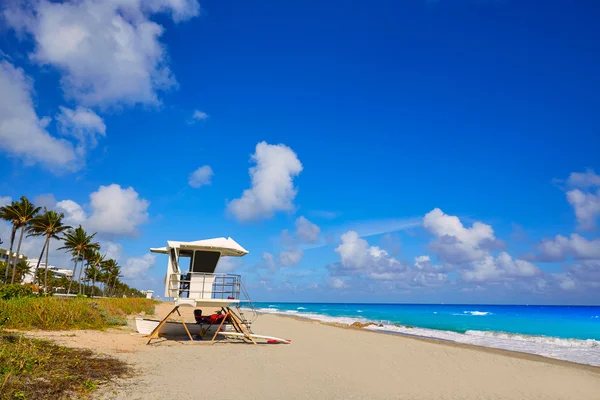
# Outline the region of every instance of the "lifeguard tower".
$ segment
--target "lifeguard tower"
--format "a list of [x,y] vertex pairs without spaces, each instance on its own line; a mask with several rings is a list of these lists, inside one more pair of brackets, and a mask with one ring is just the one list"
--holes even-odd
[[232,239],[223,237],[189,242],[167,241],[167,247],[151,248],[150,252],[168,255],[164,296],[175,300],[175,307],[160,323],[152,332],[150,340],[155,336],[170,316],[177,312],[191,340],[191,336],[178,310],[180,306],[204,307],[214,309],[219,307],[226,316],[225,320],[233,325],[236,331],[246,337],[251,338],[250,322],[246,318],[240,307],[240,302],[245,301],[247,306],[253,310],[255,317],[257,315],[242,282],[241,275],[215,272],[222,257],[243,257],[249,252]]

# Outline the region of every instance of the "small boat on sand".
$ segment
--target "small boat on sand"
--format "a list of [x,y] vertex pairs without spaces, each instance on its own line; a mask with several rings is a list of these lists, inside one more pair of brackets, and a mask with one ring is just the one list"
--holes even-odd
[[[185,328],[181,322],[173,321],[167,321],[160,330],[160,336],[173,337],[188,336]],[[188,329],[193,336],[199,336],[201,337],[209,335],[214,335],[219,325],[211,324],[186,323]],[[137,333],[148,335],[158,326],[161,320],[142,318],[135,318]],[[227,332],[232,330],[230,325],[225,324],[221,327],[221,331]]]

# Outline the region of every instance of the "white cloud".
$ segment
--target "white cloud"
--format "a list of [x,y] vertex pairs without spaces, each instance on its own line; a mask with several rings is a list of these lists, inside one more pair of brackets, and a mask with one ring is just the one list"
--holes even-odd
[[12,200],[12,197],[8,196],[0,196],[0,207],[10,204],[11,204]]
[[294,266],[298,264],[302,258],[304,253],[300,250],[296,250],[294,251],[286,251],[280,252],[278,257],[279,261],[280,264],[287,267],[290,266]]
[[349,286],[347,282],[343,279],[337,277],[327,278],[327,283],[331,288],[338,289],[348,288]]
[[148,211],[149,203],[147,200],[140,198],[138,193],[131,187],[125,189],[115,183],[108,186],[100,186],[98,190],[90,195],[90,205],[92,212],[86,224],[89,229],[100,233],[116,235],[133,235],[137,234],[137,227],[148,220]]
[[190,174],[188,179],[188,183],[191,187],[196,188],[206,185],[211,185],[214,173],[211,167],[207,165],[200,167]]
[[270,253],[266,252],[263,252],[262,259],[262,261],[268,268],[273,269],[276,267],[276,264],[274,256]]
[[567,201],[573,206],[580,230],[590,230],[596,228],[596,221],[600,215],[600,189],[595,193],[586,193],[579,189],[575,189],[567,192]]
[[152,0],[148,1],[132,0],[97,1],[92,0],[70,1],[59,3],[42,0],[5,8],[4,16],[9,25],[19,32],[24,31],[31,35],[35,44],[31,59],[41,65],[52,65],[60,71],[62,88],[68,96],[88,106],[106,106],[114,104],[159,104],[157,92],[177,85],[175,79],[167,64],[167,56],[164,46],[159,40],[164,31],[163,27],[149,19],[155,13],[168,13],[175,22],[196,16],[199,12],[199,6],[196,0]]
[[575,172],[571,173],[567,180],[567,185],[574,187],[584,188],[598,186],[596,187],[600,187],[600,176],[596,174],[593,169],[588,169],[583,173],[577,173]]
[[496,257],[488,255],[481,259],[470,263],[469,267],[460,271],[463,280],[469,282],[488,282],[501,281],[509,279],[521,277],[530,278],[541,275],[541,270],[533,264],[527,261],[519,259],[513,259],[507,252],[502,252]]
[[61,212],[65,214],[65,223],[74,227],[78,226],[79,224],[83,224],[87,221],[87,216],[85,212],[81,206],[75,202],[71,200],[64,200],[57,203],[56,204],[57,211]]
[[192,123],[200,121],[204,121],[208,119],[208,114],[204,112],[199,110],[195,110],[192,116]]
[[561,289],[566,290],[572,290],[576,288],[576,283],[574,280],[567,276],[566,276],[560,281],[559,285]]
[[600,259],[596,260],[589,260],[583,261],[578,264],[573,265],[568,269],[568,273],[571,278],[576,281],[582,286],[588,286],[592,288],[596,289],[600,288]]
[[71,143],[66,140],[52,137],[45,128],[49,122],[47,118],[39,119],[36,113],[32,98],[34,92],[32,80],[26,76],[23,70],[15,67],[7,61],[0,61],[0,120],[0,148],[9,154],[21,159],[27,164],[41,163],[53,169],[77,169],[76,156]]
[[122,274],[125,279],[130,279],[144,276],[148,273],[149,269],[155,265],[156,259],[156,255],[148,253],[140,257],[129,257],[122,266]]
[[123,253],[123,249],[122,244],[110,241],[102,241],[100,244],[102,253],[105,255],[106,259],[113,259],[117,261],[120,261]]
[[488,252],[488,248],[496,243],[494,232],[491,226],[480,222],[474,222],[471,228],[465,228],[458,217],[448,215],[438,208],[436,208],[424,216],[423,223],[424,228],[435,235],[437,239],[431,244],[431,248],[434,253],[444,261],[454,264],[458,264],[480,260],[487,256]]
[[558,234],[554,239],[545,239],[539,244],[538,249],[540,253],[534,258],[541,261],[548,261],[552,262],[565,260],[567,256],[571,256],[577,260],[583,260],[600,259],[600,239],[588,240],[580,235],[576,234],[571,234],[569,238]]
[[387,280],[402,279],[405,275],[407,267],[392,257],[384,250],[376,246],[369,246],[367,241],[359,237],[357,233],[353,231],[349,231],[341,236],[341,243],[334,251],[340,255],[340,262],[329,266],[330,273],[333,275],[363,275],[369,278],[374,279]]
[[439,258],[446,263],[444,267],[432,267],[429,257],[422,257],[415,260],[415,266],[416,270],[433,271],[448,271],[456,267],[463,282],[504,282],[519,279],[532,279],[542,275],[542,271],[535,265],[528,261],[521,259],[513,259],[508,253],[503,251],[495,257],[491,251],[497,249],[502,242],[496,239],[492,226],[479,222],[474,222],[470,228],[465,227],[458,217],[445,214],[440,210],[436,208],[424,216],[424,227],[436,236],[430,247]]
[[320,232],[320,228],[315,224],[311,222],[303,216],[301,216],[295,221],[296,231],[296,235],[302,242],[307,243],[313,243],[318,241]]
[[59,106],[60,112],[56,118],[58,125],[59,132],[66,136],[75,138],[78,144],[76,149],[79,155],[85,155],[87,149],[92,149],[96,147],[99,138],[106,136],[106,126],[103,120],[92,110],[80,106],[73,110],[65,107]]
[[272,217],[276,211],[290,211],[294,209],[293,201],[297,193],[293,180],[302,170],[302,164],[293,150],[283,144],[271,145],[265,142],[261,142],[256,145],[256,150],[250,159],[257,164],[249,170],[253,187],[244,191],[241,198],[232,200],[228,205],[228,211],[241,221],[247,221]]
[[243,264],[242,260],[237,257],[225,256],[221,257],[217,265],[215,272],[220,273],[233,273],[237,269]]

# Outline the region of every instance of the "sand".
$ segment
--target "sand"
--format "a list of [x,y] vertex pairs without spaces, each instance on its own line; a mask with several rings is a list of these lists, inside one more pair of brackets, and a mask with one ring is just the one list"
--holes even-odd
[[[292,340],[292,345],[276,344],[251,345],[234,341],[221,341],[215,344],[161,339],[149,346],[145,345],[146,339],[126,329],[97,332],[53,333],[51,338],[62,344],[89,348],[119,357],[134,366],[137,375],[100,389],[94,396],[99,399],[247,399],[551,399],[600,399],[600,368],[586,366],[516,353],[383,334],[357,329],[344,329],[312,321],[262,314],[253,326],[254,333],[275,336]],[[165,315],[169,305],[163,304],[157,314]],[[186,320],[193,320],[190,309],[184,309]],[[48,337],[48,332],[36,334]]]

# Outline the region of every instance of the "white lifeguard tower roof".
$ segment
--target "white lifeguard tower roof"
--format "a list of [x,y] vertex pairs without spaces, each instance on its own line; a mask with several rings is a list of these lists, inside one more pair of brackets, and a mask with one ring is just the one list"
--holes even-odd
[[165,254],[169,254],[169,249],[173,248],[177,249],[194,250],[216,251],[220,253],[224,256],[236,256],[240,257],[248,254],[248,251],[231,238],[220,237],[218,238],[207,239],[190,242],[167,241],[168,247],[152,248],[150,250],[151,252]]

